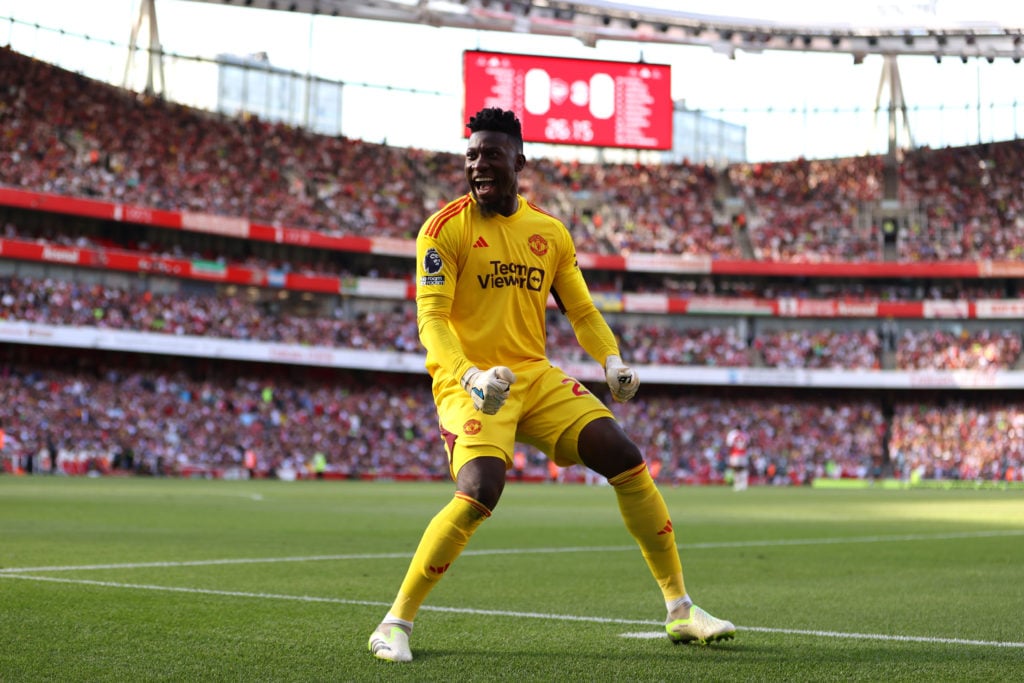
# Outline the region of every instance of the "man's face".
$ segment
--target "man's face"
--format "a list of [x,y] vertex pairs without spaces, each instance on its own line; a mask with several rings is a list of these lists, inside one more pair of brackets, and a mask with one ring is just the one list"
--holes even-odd
[[505,133],[488,131],[472,132],[469,139],[465,159],[465,171],[471,194],[483,210],[509,215],[516,210],[518,186],[517,175],[525,164],[525,158],[518,150],[516,140]]

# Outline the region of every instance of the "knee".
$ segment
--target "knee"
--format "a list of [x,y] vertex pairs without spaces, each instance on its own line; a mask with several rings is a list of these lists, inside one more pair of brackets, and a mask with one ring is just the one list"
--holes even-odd
[[477,500],[489,510],[493,512],[496,507],[501,495],[501,491],[497,489],[488,489],[481,492]]
[[493,511],[499,501],[504,488],[506,473],[505,461],[497,458],[485,457],[468,461],[460,470],[456,478],[457,490]]
[[621,442],[616,444],[615,452],[617,456],[614,460],[615,469],[618,469],[614,473],[609,475],[609,478],[626,471],[641,465],[644,461],[643,455],[636,443],[627,437],[624,437]]
[[584,428],[580,434],[578,445],[579,454],[583,464],[607,478],[611,478],[643,463],[643,456],[637,444],[626,435],[617,421],[609,418],[602,418],[592,422]]
[[499,501],[503,488],[493,482],[472,482],[474,483],[458,484],[457,487],[458,491],[470,497],[491,511],[493,511]]

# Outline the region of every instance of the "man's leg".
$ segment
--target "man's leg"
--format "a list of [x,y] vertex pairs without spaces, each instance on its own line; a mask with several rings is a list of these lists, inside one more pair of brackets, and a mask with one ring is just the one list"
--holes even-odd
[[621,515],[627,528],[639,545],[643,555],[668,604],[677,601],[686,595],[684,580],[673,528],[667,507],[644,462],[608,479],[616,494]]
[[652,574],[662,591],[668,613],[666,628],[672,642],[697,642],[701,644],[734,637],[736,628],[729,622],[714,618],[693,604],[687,593],[673,527],[666,504],[649,473],[636,445],[626,436],[617,422],[609,418],[600,418],[589,423],[579,434],[579,455],[586,465],[606,476],[614,489],[625,525],[638,544]]
[[493,457],[483,457],[469,461],[460,470],[457,480],[457,490],[453,498],[429,523],[416,550],[392,607],[370,638],[369,648],[376,657],[390,661],[410,661],[412,657],[408,642],[416,614],[426,597],[465,548],[470,538],[483,521],[488,518],[497,502],[504,484],[505,460]]

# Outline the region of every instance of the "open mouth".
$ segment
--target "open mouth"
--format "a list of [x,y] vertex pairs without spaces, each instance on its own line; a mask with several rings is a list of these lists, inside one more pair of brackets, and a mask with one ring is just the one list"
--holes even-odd
[[478,196],[485,196],[495,191],[496,186],[494,180],[491,178],[480,177],[473,180],[473,187]]

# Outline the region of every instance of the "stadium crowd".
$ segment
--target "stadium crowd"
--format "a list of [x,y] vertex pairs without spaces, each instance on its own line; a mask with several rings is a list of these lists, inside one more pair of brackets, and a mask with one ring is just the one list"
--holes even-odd
[[881,369],[882,342],[878,331],[874,329],[839,331],[817,328],[812,330],[804,329],[774,330],[757,337],[754,345],[764,359],[764,364],[769,367],[814,369],[818,368]]
[[962,260],[985,260],[1020,261],[1024,254],[1024,197],[1019,180],[1024,169],[1024,144],[1020,140],[1010,143],[999,143],[963,148],[919,151],[908,155],[901,166],[901,187],[905,199],[921,205],[927,220],[910,226],[911,233],[900,245],[899,258],[910,261]]
[[305,316],[277,310],[272,302],[260,304],[241,296],[216,296],[212,294],[160,294],[107,285],[79,283],[67,280],[0,277],[0,319],[54,325],[85,326],[166,334],[203,336],[291,344],[330,346],[385,351],[420,352],[414,307],[408,304],[397,306],[389,312],[364,312],[351,315]]
[[[199,211],[339,234],[413,238],[423,216],[465,189],[457,155],[391,147],[346,138],[322,136],[252,118],[236,120],[124,91],[0,48],[0,72],[4,72],[6,96],[0,100],[0,151],[12,160],[0,169],[0,183],[24,189],[98,198],[162,209]],[[524,194],[564,219],[577,237],[580,250],[601,253],[656,252],[730,258],[752,257],[765,260],[876,261],[882,258],[879,223],[865,208],[882,199],[885,168],[880,156],[858,158],[733,165],[721,172],[703,164],[586,164],[540,159],[529,164],[523,176]],[[1024,202],[1018,180],[1024,170],[1024,141],[1017,141],[946,150],[909,151],[900,166],[900,198],[928,219],[906,225],[899,240],[899,257],[910,261],[1016,259],[1024,253]],[[726,209],[728,200],[740,201],[741,210]]]
[[[0,367],[7,399],[0,407],[5,463],[35,472],[98,473],[133,472],[152,475],[219,476],[250,469],[256,477],[287,472],[308,476],[317,453],[325,456],[326,472],[338,477],[443,478],[448,475],[427,378],[340,371],[281,369],[263,372],[207,361],[204,368],[173,359],[152,363],[58,351],[46,362],[9,353]],[[890,431],[880,399],[853,395],[811,396],[782,392],[676,389],[652,386],[631,403],[611,405],[667,482],[722,482],[725,475],[725,434],[737,425],[749,432],[752,474],[768,483],[794,485],[824,477],[869,478],[883,476],[976,480],[1021,480],[1024,461],[1024,402],[1005,398],[950,402],[941,397],[896,402]],[[526,476],[547,478],[547,466],[541,454],[530,450]]]
[[[388,310],[350,310],[338,307],[328,314],[301,314],[273,299],[261,302],[240,295],[188,292],[165,293],[63,279],[0,276],[0,320],[67,326],[86,326],[106,329],[380,351],[421,353],[414,304],[396,301]],[[881,369],[883,341],[874,321],[865,321],[864,329],[838,330],[824,328],[757,331],[750,342],[740,334],[738,326],[690,326],[683,317],[653,316],[642,318],[608,315],[625,354],[639,364],[738,367]],[[896,369],[1009,369],[1021,362],[1021,333],[1010,330],[907,329],[898,338]],[[549,354],[563,363],[587,359],[566,319],[553,312],[548,318]]]
[[[0,363],[5,389],[0,426],[5,465],[39,470],[181,474],[252,470],[258,476],[307,471],[321,453],[331,474],[347,477],[447,477],[426,379],[326,370],[262,369],[201,359],[126,360],[62,350],[6,349]],[[22,189],[96,198],[160,209],[204,212],[338,234],[412,238],[425,215],[465,189],[458,156],[318,135],[252,118],[237,120],[130,93],[0,48],[0,155],[0,184]],[[885,169],[880,157],[735,165],[721,171],[703,164],[585,164],[547,159],[532,160],[523,176],[523,194],[566,220],[582,252],[613,254],[651,252],[731,259],[842,261],[878,261],[885,257],[878,227],[865,208],[881,200]],[[740,424],[751,433],[751,470],[766,482],[799,484],[815,478],[881,476],[1020,480],[1024,445],[1024,406],[1015,399],[890,398],[863,395],[743,394],[650,386],[636,402],[614,406],[667,481],[722,481],[726,432]],[[379,311],[337,306],[314,314],[195,286],[173,293],[64,279],[18,275],[0,277],[0,320],[360,349],[420,353],[414,309],[407,301]],[[892,349],[898,369],[1006,369],[1021,363],[1021,335],[1016,329],[964,330],[953,321],[903,328],[893,337],[878,320],[843,329],[786,329],[688,324],[686,319],[611,317],[625,354],[634,363],[744,367],[879,369]],[[958,149],[911,151],[900,165],[900,198],[918,210],[900,235],[898,256],[906,261],[1018,259],[1024,254],[1024,220],[1019,179],[1024,171],[1024,141]],[[596,289],[756,297],[829,297],[875,300],[997,298],[1016,295],[1016,282],[837,282],[713,280],[630,274],[597,279]],[[364,276],[381,274],[336,258],[283,259],[244,249],[225,255],[180,233],[152,243],[121,234],[115,239],[80,220],[77,233],[61,219],[5,220],[4,236],[240,263],[259,268]],[[571,329],[560,316],[550,316],[551,355],[559,361],[585,360]],[[548,470],[539,454],[531,451],[529,474],[546,478]],[[383,266],[385,277],[408,278],[404,270]]]
[[799,159],[787,162],[731,165],[728,170],[729,180],[749,209],[747,224],[755,258],[760,260],[789,261],[811,260],[822,261],[879,261],[882,257],[881,243],[875,226],[869,223],[858,228],[855,220],[864,203],[881,200],[882,162],[880,156],[825,161]]
[[1017,366],[1021,357],[1021,335],[1007,330],[983,330],[972,332],[965,330],[956,331],[938,329],[934,330],[913,332],[905,329],[900,339],[897,354],[897,365],[902,368],[913,369],[976,370],[1013,368]]
[[[367,277],[410,280],[412,267],[408,258],[381,259],[365,255],[262,243],[246,240],[227,241],[206,235],[83,218],[70,219],[60,215],[0,208],[3,237],[47,245],[128,252],[141,256],[199,260],[260,271],[271,271],[340,278]],[[587,271],[594,292],[635,293],[663,293],[683,299],[694,297],[832,299],[850,302],[1002,299],[1018,297],[1017,281],[1012,278],[993,278],[982,280],[941,279],[903,280],[874,279],[860,280],[816,278],[783,279],[734,276],[684,275],[621,271],[615,272]]]

